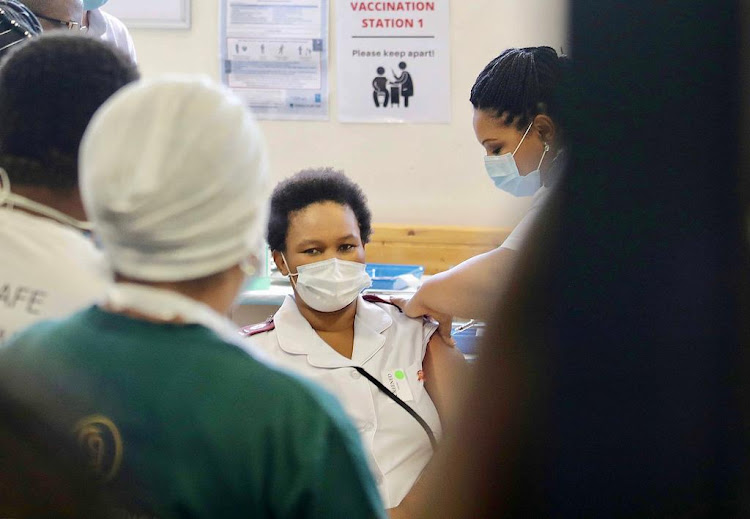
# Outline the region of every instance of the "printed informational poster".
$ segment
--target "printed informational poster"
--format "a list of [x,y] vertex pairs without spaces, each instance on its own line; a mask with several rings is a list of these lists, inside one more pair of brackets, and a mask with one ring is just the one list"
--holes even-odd
[[220,14],[222,22],[221,34],[222,76],[224,83],[243,99],[260,119],[291,119],[328,120],[328,0],[222,0]]
[[337,0],[338,92],[339,118],[342,122],[405,122],[448,123],[451,116],[450,83],[450,12],[449,0],[422,1],[365,1]]

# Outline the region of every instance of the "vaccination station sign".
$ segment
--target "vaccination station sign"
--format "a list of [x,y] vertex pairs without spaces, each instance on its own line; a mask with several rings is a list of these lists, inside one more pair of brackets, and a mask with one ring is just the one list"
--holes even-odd
[[343,122],[403,122],[448,123],[451,117],[450,86],[450,27],[449,0],[421,1],[364,1],[336,0],[338,95],[339,120]]

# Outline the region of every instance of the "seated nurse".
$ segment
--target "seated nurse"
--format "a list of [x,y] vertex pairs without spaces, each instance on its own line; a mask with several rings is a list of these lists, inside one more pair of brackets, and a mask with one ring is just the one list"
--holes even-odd
[[[371,234],[371,216],[362,191],[342,173],[329,169],[303,171],[280,183],[272,195],[267,237],[276,264],[281,273],[290,277],[294,294],[286,298],[278,312],[266,323],[242,329],[253,347],[264,350],[280,365],[314,380],[337,396],[360,433],[374,475],[387,509],[398,506],[409,492],[433,454],[430,435],[441,435],[441,417],[451,405],[448,391],[464,368],[461,354],[444,343],[436,331],[437,325],[423,319],[409,319],[394,305],[359,294],[372,283],[365,270],[365,246]],[[397,397],[412,410],[412,414],[385,392]]]

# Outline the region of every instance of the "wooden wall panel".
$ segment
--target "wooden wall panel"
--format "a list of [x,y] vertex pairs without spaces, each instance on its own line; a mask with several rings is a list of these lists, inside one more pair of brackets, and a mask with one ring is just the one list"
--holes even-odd
[[498,247],[510,233],[511,229],[497,228],[437,226],[412,226],[389,224],[375,224],[370,242],[367,246],[367,261],[371,263],[390,263],[424,265],[426,274],[433,274],[446,270],[471,257]]

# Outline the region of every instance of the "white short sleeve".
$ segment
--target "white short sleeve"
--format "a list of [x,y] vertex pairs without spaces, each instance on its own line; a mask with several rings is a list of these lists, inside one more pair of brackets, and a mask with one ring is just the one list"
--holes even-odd
[[507,249],[516,251],[520,249],[538,218],[547,200],[551,188],[542,186],[534,196],[532,204],[520,222],[502,244],[501,247]]
[[426,353],[426,349],[429,341],[438,328],[438,324],[431,319],[423,318],[423,324],[422,333],[423,337],[421,355],[422,360]]
[[103,299],[111,277],[104,258],[91,242],[78,231],[47,218],[35,216],[22,211],[0,208],[0,285],[0,343],[11,337],[14,333],[42,320],[63,317]]
[[100,9],[89,11],[89,35],[109,42],[113,44],[118,48],[129,55],[133,63],[137,63],[137,57],[135,47],[132,38],[125,25],[117,18],[101,10]]

